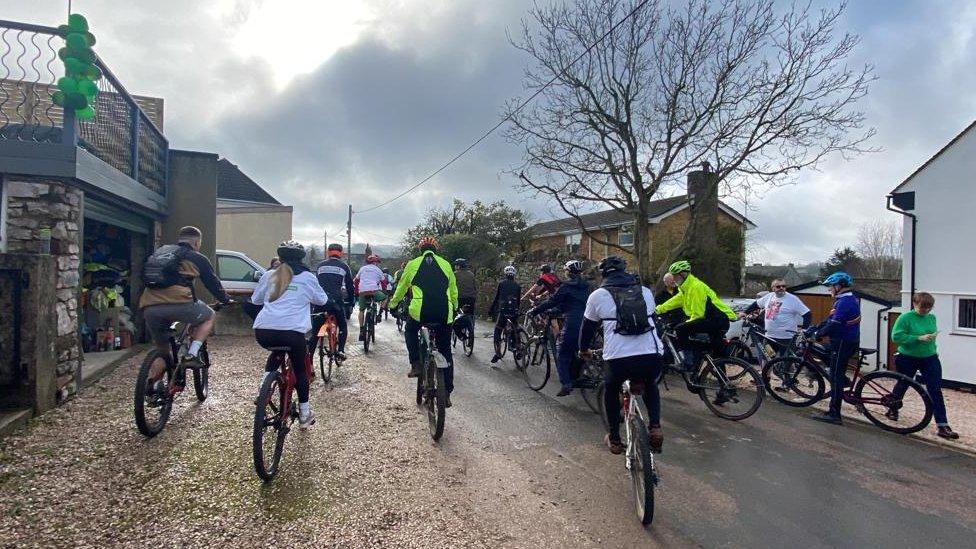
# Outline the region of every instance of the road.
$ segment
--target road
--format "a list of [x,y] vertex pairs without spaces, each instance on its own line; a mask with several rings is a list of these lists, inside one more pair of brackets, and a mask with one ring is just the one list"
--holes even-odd
[[457,358],[456,391],[443,440],[434,444],[428,436],[425,416],[412,405],[414,383],[406,378],[406,356],[393,323],[382,323],[378,348],[365,358],[357,348],[328,388],[317,381],[311,399],[319,421],[310,431],[289,435],[282,472],[272,485],[262,486],[250,466],[250,422],[264,354],[249,338],[214,338],[211,398],[199,405],[183,394],[163,434],[147,441],[132,428],[131,395],[138,359],[131,360],[69,404],[42,416],[23,432],[0,441],[0,547],[100,546],[203,546],[217,542],[242,547],[275,545],[346,547],[608,547],[689,546],[724,547],[971,546],[976,532],[976,459],[852,422],[841,428],[812,422],[801,412],[767,402],[755,417],[738,424],[712,417],[697,398],[675,384],[664,400],[665,451],[659,458],[661,476],[654,525],[644,530],[634,516],[630,483],[621,458],[605,451],[601,423],[577,395],[557,399],[551,386],[538,394],[526,388],[508,360],[490,367],[490,340],[478,339],[474,358]]

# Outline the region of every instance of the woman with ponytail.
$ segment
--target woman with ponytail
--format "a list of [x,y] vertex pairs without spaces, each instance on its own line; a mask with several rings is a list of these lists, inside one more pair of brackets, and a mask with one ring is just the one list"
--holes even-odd
[[[294,241],[288,241],[280,244],[277,250],[281,262],[278,267],[266,273],[261,279],[251,298],[252,303],[263,306],[257,315],[253,325],[257,342],[264,348],[286,346],[290,348],[289,354],[296,380],[296,388],[299,399],[299,427],[306,430],[315,421],[309,405],[309,381],[305,366],[307,349],[305,335],[311,328],[310,305],[324,305],[329,298],[319,284],[316,276],[301,262],[305,255],[304,246]],[[266,368],[270,371],[276,367],[269,358]]]

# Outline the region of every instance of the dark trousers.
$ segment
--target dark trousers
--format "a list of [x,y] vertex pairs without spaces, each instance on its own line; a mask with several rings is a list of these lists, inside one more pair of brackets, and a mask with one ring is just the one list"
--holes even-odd
[[[942,391],[942,372],[941,363],[937,355],[921,358],[896,353],[895,358],[896,370],[912,379],[917,373],[921,374],[923,382],[932,401],[934,416],[937,426],[948,426],[947,414]],[[898,383],[893,391],[898,398],[903,397],[907,386],[902,383]]]
[[[309,401],[309,381],[306,370],[306,342],[304,334],[296,331],[284,330],[254,329],[255,336],[258,343],[264,348],[286,346],[290,348],[288,354],[296,380],[296,390],[301,404]],[[279,365],[273,361],[270,355],[266,365],[266,371],[275,371]]]
[[660,374],[662,366],[661,356],[656,354],[633,356],[607,360],[608,371],[606,375],[605,404],[611,439],[620,440],[619,426],[621,419],[621,412],[620,393],[623,382],[629,379],[632,383],[641,381],[644,385],[642,397],[649,414],[650,426],[660,426],[661,415],[660,397],[656,381]]
[[[709,349],[714,356],[720,356],[724,351],[724,337],[729,328],[730,323],[727,318],[718,319],[704,318],[679,324],[674,328],[677,337],[676,342],[678,349],[685,352],[685,365],[691,367],[697,366],[699,362],[698,353],[703,349]],[[710,342],[707,346],[690,340],[691,336],[703,334],[708,336]]]
[[[455,387],[453,383],[454,373],[451,343],[451,324],[438,324],[434,330],[435,346],[445,359],[448,366],[444,371],[445,381],[445,387],[450,394]],[[419,332],[421,328],[421,323],[409,317],[405,323],[404,329],[406,346],[411,364],[420,363],[420,349]]]
[[500,344],[502,340],[502,334],[507,323],[510,319],[514,324],[518,316],[514,313],[499,313],[494,329],[493,341],[495,350],[497,355],[500,348]]
[[[332,313],[336,320],[338,334],[337,341],[337,351],[343,351],[347,340],[348,332],[348,326],[345,311],[341,303],[335,302],[330,299],[329,303],[323,308]],[[310,354],[314,354],[315,348],[317,344],[317,339],[318,333],[325,321],[324,315],[322,316],[314,316],[312,319],[312,329],[308,347]],[[334,303],[335,305],[329,306]]]
[[[557,344],[557,372],[561,383],[563,387],[572,387],[576,377],[574,374],[574,364],[578,357],[580,324],[576,323],[566,322],[558,337]],[[578,374],[578,367],[576,371]]]
[[474,310],[476,299],[473,297],[459,297],[459,308],[464,314],[463,318],[465,322],[454,321],[453,328],[458,337],[462,337],[462,329],[466,328],[472,332],[474,331],[475,325],[475,319]]
[[830,379],[831,389],[828,413],[839,416],[841,407],[844,387],[847,383],[846,374],[848,362],[858,349],[859,345],[859,341],[832,340],[830,362]]

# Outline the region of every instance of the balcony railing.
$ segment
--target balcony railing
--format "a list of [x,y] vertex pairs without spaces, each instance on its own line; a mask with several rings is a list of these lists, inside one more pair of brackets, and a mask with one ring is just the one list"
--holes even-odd
[[167,186],[168,141],[151,114],[161,114],[161,106],[152,99],[132,96],[99,57],[95,62],[105,76],[98,82],[99,92],[94,105],[96,116],[90,121],[78,121],[72,112],[66,113],[51,100],[57,81],[64,73],[63,65],[56,52],[65,44],[55,28],[0,20],[0,139],[79,146],[152,191],[165,197]]

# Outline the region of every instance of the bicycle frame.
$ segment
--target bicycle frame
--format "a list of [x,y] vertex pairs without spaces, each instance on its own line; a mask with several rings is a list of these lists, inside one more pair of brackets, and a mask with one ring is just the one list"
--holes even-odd
[[669,330],[662,330],[662,340],[670,352],[675,362],[673,363],[664,363],[660,379],[664,381],[665,388],[669,390],[664,374],[669,371],[679,374],[686,384],[689,391],[694,392],[698,389],[707,387],[699,383],[701,373],[705,368],[704,364],[707,362],[712,368],[716,375],[723,384],[731,383],[722,368],[716,367],[714,360],[710,352],[704,350],[700,352],[702,358],[691,372],[676,367],[677,362],[683,354],[677,348],[674,342],[675,334]]
[[[856,406],[860,404],[884,404],[883,398],[858,398],[854,396],[854,391],[857,384],[863,378],[862,367],[867,365],[866,356],[858,350],[856,366],[852,367],[849,363],[845,365],[845,378],[848,372],[852,372],[852,379],[846,385],[841,393],[843,401]],[[804,364],[815,369],[825,380],[831,380],[828,369],[823,366],[830,361],[830,351],[826,349],[819,349],[815,347],[812,341],[804,340],[801,345],[802,351],[798,358],[802,360]],[[868,381],[869,386],[883,392],[878,384]],[[830,398],[825,395],[822,399]],[[877,366],[874,371],[878,370]]]
[[[763,367],[765,363],[782,355],[769,356],[765,346],[767,344],[773,347],[773,349],[779,351],[782,345],[759,330],[759,326],[747,319],[743,319],[742,329],[743,331],[743,336],[740,340],[748,347],[758,362],[759,368]],[[797,349],[796,339],[798,335],[795,335],[783,356],[795,356]]]

